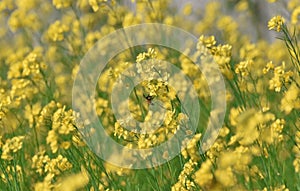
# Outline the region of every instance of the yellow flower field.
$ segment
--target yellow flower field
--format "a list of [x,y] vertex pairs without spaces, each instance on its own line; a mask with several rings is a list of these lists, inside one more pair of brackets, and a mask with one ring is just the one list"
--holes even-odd
[[75,191],[79,190],[98,191],[151,191],[205,191],[232,190],[291,191],[300,190],[300,0],[230,0],[226,1],[178,0],[0,0],[0,190],[7,191]]

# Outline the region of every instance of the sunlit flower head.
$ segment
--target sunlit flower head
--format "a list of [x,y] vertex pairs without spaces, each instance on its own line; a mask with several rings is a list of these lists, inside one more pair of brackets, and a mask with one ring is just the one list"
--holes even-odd
[[268,23],[268,26],[269,30],[274,30],[278,32],[280,32],[281,31],[283,26],[285,22],[285,20],[282,16],[278,15],[279,16],[275,16],[272,18],[271,19]]

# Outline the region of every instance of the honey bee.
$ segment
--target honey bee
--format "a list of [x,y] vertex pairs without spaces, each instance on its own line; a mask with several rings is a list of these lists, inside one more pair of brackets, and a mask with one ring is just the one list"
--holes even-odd
[[152,96],[143,94],[143,96],[146,100],[149,105],[152,104],[153,104],[152,101],[154,97]]

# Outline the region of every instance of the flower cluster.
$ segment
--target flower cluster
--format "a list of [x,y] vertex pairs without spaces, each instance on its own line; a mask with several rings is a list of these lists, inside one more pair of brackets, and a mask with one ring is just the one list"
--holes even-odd
[[184,166],[183,169],[178,177],[178,182],[174,185],[173,185],[171,190],[174,191],[185,191],[196,190],[196,186],[193,180],[192,178],[191,180],[191,176],[195,170],[195,165],[196,167],[197,163],[192,161],[193,160],[189,160]]
[[285,21],[283,17],[281,16],[276,16],[274,17],[268,22],[268,26],[269,30],[274,30],[278,32],[280,32],[282,29],[283,25]]
[[22,149],[24,136],[19,136],[8,139],[5,142],[5,144],[3,144],[2,149],[1,159],[8,160],[13,160],[13,153],[15,153],[21,149]]
[[[277,0],[257,1],[250,0],[216,1],[195,4],[191,1],[159,0],[118,1],[114,0],[54,0],[50,1],[34,0],[1,0],[0,5],[0,184],[1,190],[34,190],[39,191],[62,190],[116,191],[123,190],[254,190],[261,191],[274,190],[278,191],[299,190],[300,174],[300,69],[299,28],[300,0],[293,0],[282,2]],[[99,76],[93,95],[72,99],[72,88],[74,81],[82,71],[81,61],[89,50],[99,41],[118,29],[126,40],[122,42],[117,38],[96,45],[109,45],[115,42],[122,47],[127,44],[130,48],[120,51],[105,63],[96,62],[90,64],[105,66]],[[142,44],[133,46],[124,28],[143,23],[160,23],[181,28],[195,35],[195,43],[178,39],[174,43],[186,46],[180,51],[156,44]],[[174,147],[162,151],[160,156],[168,162],[146,169],[125,169],[100,159],[93,149],[101,153],[101,146],[109,148],[108,158],[117,161],[127,160],[133,165],[145,162],[155,163],[156,157],[151,150],[184,133],[183,139],[178,141],[179,154],[170,159]],[[214,101],[211,97],[211,85],[224,81],[226,89],[226,113],[220,130],[206,128],[209,123],[213,128],[220,120],[220,110],[215,108]],[[146,152],[131,155],[124,149],[116,157],[111,145],[98,145],[94,135],[98,135],[98,127],[93,125],[98,119],[101,123],[106,134],[121,146]],[[75,103],[98,115],[92,119],[71,107]],[[99,55],[107,56],[109,49],[100,49]],[[125,98],[122,91],[130,89],[129,95]],[[218,68],[222,76],[213,77]],[[141,39],[140,34],[134,34],[137,39]],[[196,110],[196,104],[200,105],[200,111]],[[200,68],[195,61],[201,61]],[[278,10],[284,10],[283,16]]]

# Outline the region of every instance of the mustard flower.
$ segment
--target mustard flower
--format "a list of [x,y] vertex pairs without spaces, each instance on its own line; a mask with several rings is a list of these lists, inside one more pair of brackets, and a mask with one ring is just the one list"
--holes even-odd
[[233,169],[230,167],[228,167],[224,169],[217,169],[214,173],[215,176],[218,182],[219,182],[225,187],[230,187],[234,186],[237,182],[237,179],[235,174],[234,173]]
[[295,9],[295,8],[299,6],[299,1],[297,0],[290,0],[288,3],[287,7],[289,11],[291,11]]
[[72,2],[72,0],[53,0],[52,2],[54,6],[58,9],[67,8],[71,6]]
[[39,102],[33,105],[29,105],[29,104],[25,106],[25,115],[24,117],[28,119],[29,123],[29,127],[32,128],[34,124],[35,121],[37,121],[38,115],[41,109],[41,106]]
[[201,35],[199,39],[199,43],[202,45],[203,45],[208,48],[210,48],[214,46],[215,46],[216,42],[215,37],[213,36],[206,37],[203,35]]
[[213,165],[211,161],[209,159],[202,163],[200,169],[195,172],[194,180],[199,186],[204,187],[208,185],[212,182],[213,178],[212,169]]
[[192,14],[193,11],[193,7],[191,3],[186,3],[184,6],[183,11],[182,9],[183,14],[187,16]]
[[196,161],[200,158],[199,153],[199,151],[197,145],[201,137],[201,134],[196,134],[188,143],[187,147],[183,150],[182,149],[182,153],[185,159],[186,158],[189,156],[192,159],[190,160]]
[[265,67],[264,66],[263,73],[265,74],[269,72],[269,71],[274,69],[274,66],[272,61],[270,61],[270,63],[269,61]]
[[[11,31],[15,32],[19,29],[23,29],[26,28],[31,29],[36,31],[40,29],[42,25],[42,23],[37,13],[28,11],[24,8],[19,8],[13,11],[13,12],[10,16],[8,22],[9,28],[10,26]],[[24,19],[25,18],[27,19]]]
[[88,184],[89,180],[88,174],[86,170],[82,167],[81,172],[74,174],[73,174],[69,176],[64,178],[63,180],[59,181],[58,185],[57,185],[55,190],[60,191],[73,191],[78,190],[83,188]]
[[282,88],[283,85],[289,82],[292,76],[293,76],[293,72],[291,71],[285,71],[286,65],[285,67],[285,62],[282,62],[282,65],[277,67],[275,67],[274,71],[274,75],[272,79],[270,80],[269,81],[269,89],[274,90],[276,91],[274,92],[280,92]]
[[55,153],[57,152],[59,147],[58,142],[58,136],[56,132],[54,131],[56,130],[51,130],[47,132],[49,133],[48,134],[46,140],[47,144],[49,144],[52,152]]
[[71,168],[72,168],[72,164],[68,161],[69,160],[61,155],[58,155],[56,158],[52,159],[48,162],[45,165],[45,173],[54,174],[52,175],[57,175],[61,174],[61,172],[68,170]]
[[284,24],[285,20],[282,16],[278,15],[279,16],[275,16],[269,20],[271,21],[268,22],[268,26],[269,30],[274,30],[278,32],[280,32],[281,31]]
[[63,108],[59,108],[53,115],[52,120],[52,129],[57,131],[60,134],[65,134],[65,135],[69,134],[73,131],[74,131],[75,118],[73,115],[73,110],[65,111],[65,105]]
[[6,140],[4,145],[2,147],[2,152],[1,159],[8,160],[12,160],[13,158],[13,153],[15,153],[21,149],[22,149],[24,136],[17,136]]
[[225,141],[223,139],[219,139],[219,137],[212,145],[206,153],[208,159],[212,160],[213,162],[218,156],[219,158],[220,153],[225,149],[226,145]]
[[245,0],[241,0],[243,1],[239,1],[235,7],[236,10],[240,12],[243,12],[249,9],[249,2]]
[[291,23],[295,25],[299,22],[300,10],[300,6],[297,7],[297,8],[293,10],[291,17]]
[[235,73],[240,74],[244,77],[244,76],[248,76],[249,74],[251,65],[253,65],[253,60],[245,60],[247,61],[243,61],[238,64],[235,69]]
[[282,111],[283,111],[287,114],[288,114],[294,109],[299,109],[300,107],[300,93],[299,88],[294,82],[285,93],[283,98],[282,98],[280,107]]
[[15,4],[14,1],[8,0],[4,0],[0,2],[0,11],[2,11],[6,9],[11,10],[13,10],[15,8]]
[[26,11],[21,9],[17,9],[19,10],[15,10],[11,15],[8,21],[9,26],[12,31],[14,32],[18,30],[18,29],[23,27],[24,26],[24,22],[23,18],[26,18]]
[[[10,181],[16,181],[14,180],[21,181],[22,181],[22,176],[25,176],[22,174],[22,170],[23,170],[21,166],[20,165],[10,166],[12,165],[7,165],[5,170],[0,172],[0,179],[1,177],[3,182],[4,181],[6,183]],[[6,175],[4,173],[5,171]]]
[[136,60],[136,62],[140,62],[144,60],[156,58],[157,56],[157,51],[156,53],[155,49],[151,48],[149,48],[147,52],[140,53],[137,57]]
[[173,191],[192,190],[196,190],[195,184],[193,179],[190,176],[194,173],[195,169],[196,165],[197,167],[197,162],[195,162],[190,159],[184,166],[183,169],[179,175],[178,180],[178,182],[174,185],[172,186],[171,190]]
[[52,191],[54,187],[54,185],[52,183],[54,176],[53,174],[47,174],[43,181],[44,182],[39,182],[35,183],[34,188],[35,191],[39,191],[43,190],[44,191]]
[[47,39],[49,39],[51,41],[55,42],[59,41],[63,41],[65,37],[65,34],[70,30],[68,26],[62,23],[60,23],[62,22],[58,20],[49,26],[49,27],[46,34]]
[[89,0],[89,2],[88,0],[89,4],[92,8],[94,12],[97,12],[99,9],[99,4],[101,3],[105,3],[108,1],[106,0]]
[[250,109],[239,114],[236,120],[237,124],[236,125],[236,135],[232,136],[230,140],[234,142],[237,141],[242,145],[244,145],[244,146],[253,144],[253,142],[259,138],[260,133],[258,128],[257,127],[258,125],[267,123],[268,122],[275,119],[275,118],[274,114],[270,113],[266,113],[256,112],[255,109]]
[[51,160],[48,155],[45,155],[45,150],[43,151],[41,151],[34,155],[31,160],[32,160],[31,168],[35,170],[39,175],[43,175],[45,172],[45,165]]

